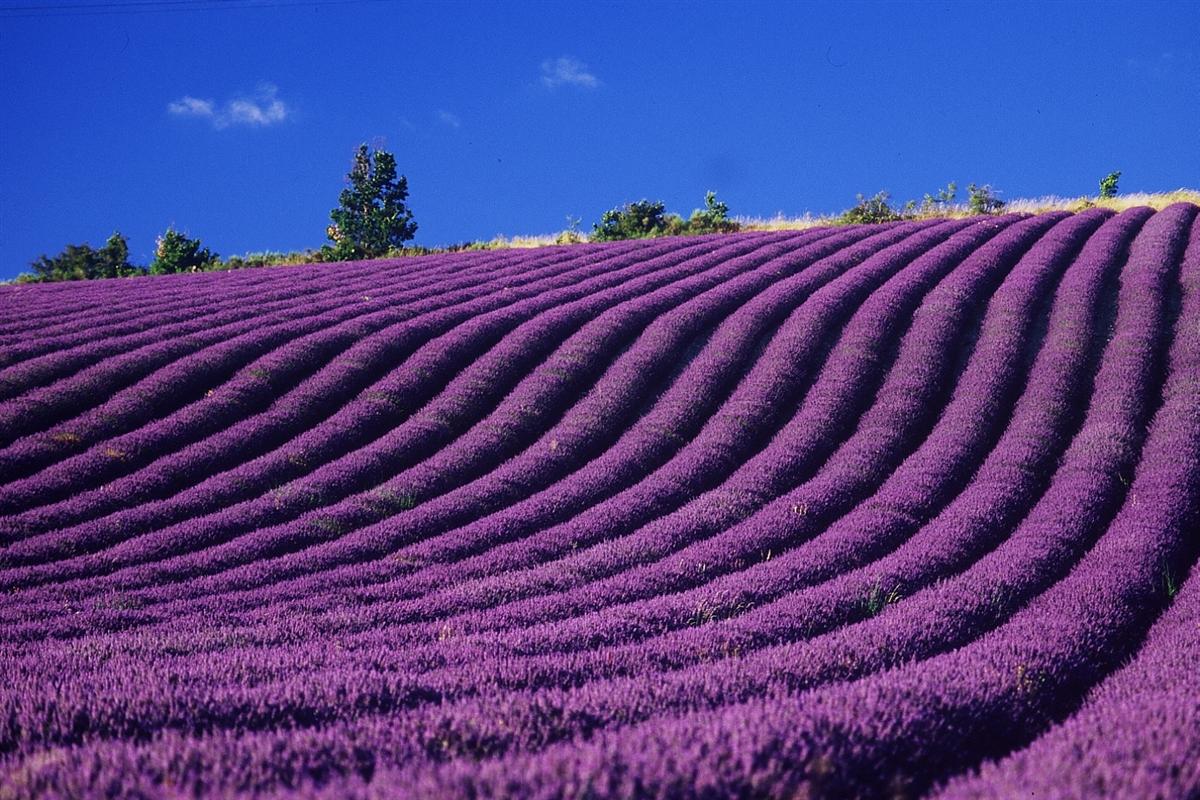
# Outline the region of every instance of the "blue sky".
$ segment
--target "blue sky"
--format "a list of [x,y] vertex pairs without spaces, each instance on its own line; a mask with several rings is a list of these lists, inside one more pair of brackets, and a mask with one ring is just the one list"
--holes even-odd
[[0,277],[11,277],[42,252],[55,253],[70,241],[100,244],[115,228],[128,235],[136,262],[149,260],[156,234],[173,223],[223,254],[319,246],[356,145],[364,141],[391,149],[407,178],[421,245],[561,230],[568,214],[583,218],[585,229],[607,208],[647,196],[687,215],[714,188],[735,213],[760,216],[841,210],[859,193],[886,189],[903,201],[951,181],[991,183],[1008,197],[1093,193],[1102,174],[1120,168],[1123,192],[1200,186],[1200,3],[883,4],[727,3],[432,3],[313,0],[4,0],[0,8]]

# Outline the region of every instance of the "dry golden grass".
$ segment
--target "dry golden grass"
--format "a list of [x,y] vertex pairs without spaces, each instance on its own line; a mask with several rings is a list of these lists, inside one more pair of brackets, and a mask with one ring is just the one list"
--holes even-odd
[[[1138,206],[1148,206],[1158,210],[1175,203],[1186,202],[1200,205],[1200,191],[1182,188],[1171,192],[1151,193],[1132,193],[1106,199],[1083,196],[1072,198],[1053,196],[1008,200],[1003,211],[1017,213],[1042,213],[1052,211],[1064,211],[1075,212],[1091,207],[1100,207],[1121,211]],[[807,213],[796,217],[788,217],[782,214],[769,218],[736,217],[743,230],[757,231],[798,230],[837,224],[840,214],[815,215]],[[929,216],[956,218],[969,216],[970,212],[966,204],[955,204],[941,212]],[[917,218],[928,218],[919,214]]]
[[[552,233],[539,235],[509,236],[499,235],[484,243],[486,249],[503,248],[513,248],[518,249],[533,248],[566,243],[573,243],[563,237],[569,236],[569,230],[558,233]],[[583,234],[578,234],[578,240],[583,242],[585,238]]]
[[1074,211],[1093,206],[1122,211],[1139,206],[1149,206],[1158,210],[1175,203],[1184,202],[1200,205],[1200,191],[1182,188],[1171,192],[1151,193],[1132,193],[1105,199],[1092,197],[1065,198],[1054,196],[1015,200],[1006,205],[1006,210],[1028,213],[1039,213],[1047,211],[1062,210]]

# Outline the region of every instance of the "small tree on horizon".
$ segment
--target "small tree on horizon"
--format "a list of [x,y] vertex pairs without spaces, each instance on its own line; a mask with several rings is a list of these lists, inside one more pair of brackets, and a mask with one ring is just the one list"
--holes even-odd
[[997,197],[996,192],[990,184],[978,185],[971,183],[968,187],[968,209],[973,214],[993,214],[1001,212],[1007,203]]
[[1099,185],[1099,198],[1104,199],[1108,199],[1115,198],[1118,193],[1118,182],[1121,175],[1121,171],[1115,171],[1110,173],[1100,180]]
[[68,244],[60,254],[53,257],[43,255],[31,263],[32,280],[38,282],[124,277],[142,274],[143,270],[130,264],[128,242],[120,232],[114,232],[107,240],[103,247],[96,249],[87,244]]
[[857,204],[845,211],[838,217],[838,221],[843,224],[876,224],[894,221],[901,219],[901,215],[890,205],[890,194],[885,190],[881,190],[871,197],[866,197],[861,194],[856,194]]
[[682,228],[682,220],[676,215],[666,213],[664,202],[644,200],[627,203],[621,207],[612,209],[603,213],[600,222],[593,225],[592,241],[613,241],[629,239],[648,238],[666,235],[674,229]]
[[191,238],[176,230],[171,226],[157,239],[155,257],[149,266],[149,272],[156,275],[189,272],[203,271],[219,260],[219,256],[203,246],[198,238]]
[[709,190],[705,196],[705,209],[695,209],[687,222],[687,232],[692,233],[727,233],[736,232],[740,227],[736,221],[729,218],[729,209],[727,204],[717,199],[715,191]]
[[339,195],[339,206],[330,212],[331,223],[325,232],[334,245],[323,248],[326,254],[334,260],[351,260],[378,257],[412,239],[418,227],[406,204],[408,189],[406,177],[397,174],[395,157],[388,151],[377,149],[372,153],[368,144],[361,144],[356,152],[351,170],[347,176],[348,186]]

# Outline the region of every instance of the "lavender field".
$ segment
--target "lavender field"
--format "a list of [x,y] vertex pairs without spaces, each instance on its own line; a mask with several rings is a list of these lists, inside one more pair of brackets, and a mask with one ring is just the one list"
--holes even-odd
[[0,288],[0,798],[60,797],[767,798],[1200,797],[1200,207],[1180,203],[1164,209],[996,216],[438,255],[411,259]]

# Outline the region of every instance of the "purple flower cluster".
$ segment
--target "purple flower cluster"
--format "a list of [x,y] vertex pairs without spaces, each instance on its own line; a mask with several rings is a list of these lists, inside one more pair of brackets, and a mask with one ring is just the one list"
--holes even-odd
[[449,255],[399,260],[0,290],[0,797],[415,797],[420,798],[1197,797],[1200,780],[1200,209],[1183,203],[1163,210],[987,217]]

